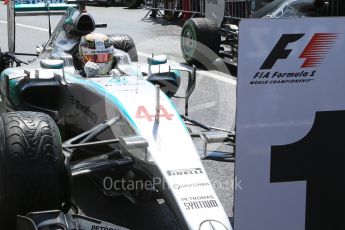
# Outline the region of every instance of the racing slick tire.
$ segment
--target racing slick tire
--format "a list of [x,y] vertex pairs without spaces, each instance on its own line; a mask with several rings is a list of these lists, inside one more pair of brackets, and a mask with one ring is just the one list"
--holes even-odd
[[218,28],[217,24],[213,21],[206,18],[192,18],[186,21],[182,29],[181,36],[181,48],[184,58],[188,64],[193,64],[199,66],[207,66],[215,60],[218,56],[220,48],[221,37]]
[[60,135],[56,123],[47,115],[42,113],[32,112],[11,112],[0,115],[0,217],[0,229],[15,229],[16,221],[16,215],[25,215],[30,212],[57,209],[61,209],[63,203],[66,199],[67,192],[65,184],[66,180],[66,171],[62,151]]
[[110,38],[112,45],[113,43],[114,48],[121,50],[127,53],[130,57],[132,61],[138,61],[138,55],[135,44],[133,40],[129,35],[124,34],[121,34],[117,35],[108,35]]

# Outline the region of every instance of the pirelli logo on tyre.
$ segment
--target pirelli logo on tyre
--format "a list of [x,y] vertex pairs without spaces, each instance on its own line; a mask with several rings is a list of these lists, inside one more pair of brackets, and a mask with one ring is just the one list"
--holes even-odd
[[[299,59],[301,59],[301,66],[292,66],[291,63],[297,63],[294,59],[291,54],[294,50],[287,47],[300,41],[308,35],[300,33],[294,34],[282,34],[278,41],[262,63],[259,70],[253,75],[250,84],[253,85],[280,84],[285,84],[308,83],[313,81],[317,75],[317,71],[320,66],[327,57],[328,53],[333,49],[340,35],[339,33],[316,33],[312,34],[307,44],[297,57]],[[283,63],[285,68],[285,66],[290,66],[291,71],[279,71],[278,68],[282,66]],[[279,65],[279,67],[275,66]]]

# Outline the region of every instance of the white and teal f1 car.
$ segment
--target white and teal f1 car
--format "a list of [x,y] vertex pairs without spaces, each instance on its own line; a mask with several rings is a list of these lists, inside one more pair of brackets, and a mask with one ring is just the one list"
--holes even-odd
[[[176,217],[182,229],[205,229],[232,230],[231,225],[206,173],[200,158],[224,161],[233,161],[234,157],[231,153],[207,152],[207,144],[222,142],[232,145],[234,141],[234,133],[206,126],[188,118],[188,100],[195,87],[195,71],[169,68],[166,72],[154,71],[154,65],[164,65],[167,57],[159,56],[149,58],[146,74],[138,70],[136,65],[132,65],[131,58],[136,58],[136,50],[128,51],[129,38],[125,36],[113,36],[116,64],[110,74],[90,77],[79,75],[80,65],[77,58],[78,46],[81,36],[93,32],[97,26],[91,16],[85,11],[83,2],[78,2],[79,9],[71,8],[67,10],[37,59],[26,66],[12,53],[0,53],[0,142],[0,229],[18,229],[22,230],[53,229],[125,229],[119,226],[97,220],[79,214],[71,197],[72,178],[82,175],[92,175],[100,190],[107,196],[119,193],[134,201],[144,193],[157,193],[164,199]],[[153,181],[159,177],[160,183],[132,192],[110,189],[104,183],[104,175],[131,180]],[[185,101],[185,114],[180,116],[170,97],[175,97],[183,76],[187,76],[185,95],[181,96]],[[191,139],[195,136],[201,137],[206,148],[200,156]],[[186,124],[197,126],[202,132],[194,134],[186,127]],[[17,63],[17,68],[10,67]]]

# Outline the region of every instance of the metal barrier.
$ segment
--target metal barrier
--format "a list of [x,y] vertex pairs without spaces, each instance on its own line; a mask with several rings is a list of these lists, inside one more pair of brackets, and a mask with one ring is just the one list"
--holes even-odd
[[[179,13],[181,12],[187,14],[191,17],[196,16],[205,16],[205,1],[218,1],[216,0],[145,0],[145,9],[150,10],[156,10],[160,11],[161,10],[167,12]],[[225,0],[225,17],[230,18],[246,18],[250,15],[251,11],[251,5],[252,0]]]
[[226,3],[225,8],[225,18],[248,18],[251,13],[251,9],[252,1],[250,0],[228,0],[224,3]]
[[326,16],[345,16],[345,1],[343,0],[329,0],[329,6],[327,8],[326,12]]
[[180,12],[194,14],[203,15],[204,13],[204,0],[190,0],[192,1],[184,0],[145,0],[145,9],[152,10],[158,10],[174,12]]
[[[165,13],[170,12],[170,14],[175,14],[175,16],[182,12],[186,17],[205,16],[205,3],[211,3],[219,1],[220,0],[145,0],[145,8],[149,10],[164,11]],[[234,19],[248,18],[252,11],[254,7],[256,10],[261,9],[257,7],[262,5],[263,1],[266,5],[274,0],[225,0],[225,19]],[[345,16],[345,0],[316,0],[314,1],[327,2],[328,6],[324,8],[321,15],[328,16]]]

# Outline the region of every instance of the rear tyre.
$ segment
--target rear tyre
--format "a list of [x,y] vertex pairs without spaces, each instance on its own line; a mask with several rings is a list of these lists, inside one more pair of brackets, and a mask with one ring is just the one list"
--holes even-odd
[[15,229],[16,221],[16,215],[25,215],[30,212],[57,209],[61,209],[63,204],[67,199],[68,190],[66,172],[64,165],[59,131],[54,121],[47,114],[32,112],[13,112],[0,115],[0,229]]
[[211,63],[218,57],[220,47],[220,43],[221,39],[217,24],[211,20],[204,18],[191,18],[185,22],[181,34],[181,48],[183,56],[187,63],[192,64],[199,66],[203,66],[207,67]]
[[127,53],[130,57],[132,61],[138,61],[138,56],[135,44],[132,38],[128,35],[124,34],[119,34],[121,35],[109,35],[112,45],[113,43],[114,48],[121,50]]

